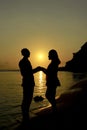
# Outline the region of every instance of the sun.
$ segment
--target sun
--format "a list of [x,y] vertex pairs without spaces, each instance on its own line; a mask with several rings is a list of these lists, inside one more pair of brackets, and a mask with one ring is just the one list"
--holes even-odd
[[44,54],[43,53],[39,53],[37,54],[37,58],[39,61],[43,61],[44,59]]
[[[35,52],[35,53],[33,58],[31,58],[31,59],[34,64],[36,66],[44,66],[45,67],[46,66],[47,67],[48,62],[48,58],[46,53],[44,52],[46,51],[39,51]],[[32,59],[33,59],[33,60],[32,60]]]
[[41,59],[43,59],[43,54],[38,54],[38,58]]

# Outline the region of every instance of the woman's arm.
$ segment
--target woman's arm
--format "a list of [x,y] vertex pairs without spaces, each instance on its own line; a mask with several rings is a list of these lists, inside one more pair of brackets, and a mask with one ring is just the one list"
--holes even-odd
[[46,75],[47,73],[47,69],[43,67],[41,67],[41,71],[43,71]]
[[39,71],[43,71],[46,75],[47,73],[47,69],[43,67],[37,66],[39,67],[37,67],[32,70],[34,74],[35,73]]
[[41,67],[39,66],[37,67],[33,69],[32,68],[33,73],[35,73],[39,71],[41,71]]

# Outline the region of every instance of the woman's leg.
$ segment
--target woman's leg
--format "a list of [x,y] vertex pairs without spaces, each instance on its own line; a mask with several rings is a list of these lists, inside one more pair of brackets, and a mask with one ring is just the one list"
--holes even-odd
[[55,99],[56,89],[51,89],[47,88],[46,95],[46,97],[51,104],[52,106],[52,110],[55,111],[56,109],[56,100]]

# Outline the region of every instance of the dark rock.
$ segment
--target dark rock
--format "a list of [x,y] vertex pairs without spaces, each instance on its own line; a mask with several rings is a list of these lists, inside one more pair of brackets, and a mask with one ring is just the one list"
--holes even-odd
[[41,96],[35,96],[34,99],[35,102],[43,101],[45,99]]
[[78,52],[74,53],[73,54],[73,58],[69,61],[66,62],[65,69],[66,71],[79,72],[87,72],[87,42],[84,43],[84,44]]

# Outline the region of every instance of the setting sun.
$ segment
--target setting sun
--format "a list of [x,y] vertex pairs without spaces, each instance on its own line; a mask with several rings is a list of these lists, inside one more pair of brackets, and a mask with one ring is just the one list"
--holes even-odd
[[39,59],[43,59],[43,54],[39,54],[38,57]]
[[40,53],[38,53],[37,56],[38,60],[43,60],[44,58],[44,54]]
[[31,54],[30,60],[33,66],[34,67],[38,66],[42,66],[47,67],[49,60],[48,61],[48,56],[46,52],[42,50],[43,51],[39,50],[41,51],[37,50],[35,53]]

